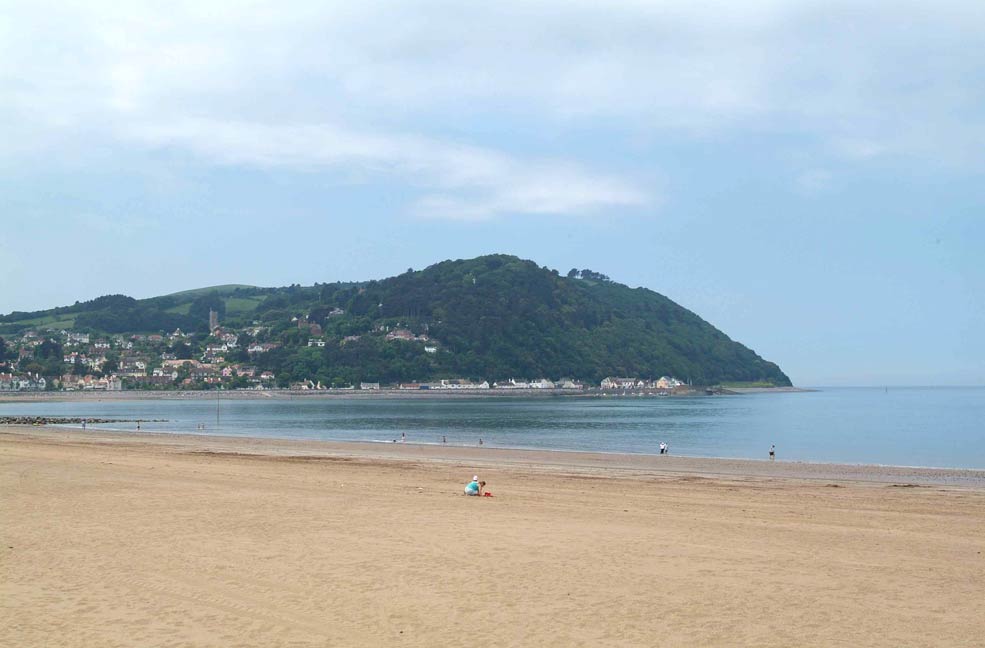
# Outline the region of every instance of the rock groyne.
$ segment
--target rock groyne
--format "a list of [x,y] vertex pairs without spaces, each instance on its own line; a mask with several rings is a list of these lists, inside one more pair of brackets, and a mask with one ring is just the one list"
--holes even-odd
[[50,416],[25,416],[0,416],[0,425],[38,425],[61,424],[76,424],[80,425],[84,422],[88,424],[123,423],[128,422],[166,422],[168,419],[131,419],[109,418],[72,417]]

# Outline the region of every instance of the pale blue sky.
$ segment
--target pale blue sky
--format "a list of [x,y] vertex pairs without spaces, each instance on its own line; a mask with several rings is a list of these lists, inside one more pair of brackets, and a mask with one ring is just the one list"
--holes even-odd
[[0,25],[0,312],[35,310],[118,292],[142,298],[221,282],[275,285],[380,278],[442,260],[495,252],[516,254],[561,271],[587,267],[665,294],[778,364],[800,385],[985,384],[985,15],[979,3],[641,2],[584,2],[222,3],[197,2],[120,6],[95,2],[4,3]]

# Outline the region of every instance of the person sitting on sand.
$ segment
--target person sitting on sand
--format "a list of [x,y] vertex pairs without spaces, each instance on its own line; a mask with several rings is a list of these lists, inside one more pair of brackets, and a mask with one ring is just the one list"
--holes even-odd
[[480,496],[485,485],[485,481],[479,482],[478,476],[474,476],[471,482],[466,485],[464,492],[465,496]]

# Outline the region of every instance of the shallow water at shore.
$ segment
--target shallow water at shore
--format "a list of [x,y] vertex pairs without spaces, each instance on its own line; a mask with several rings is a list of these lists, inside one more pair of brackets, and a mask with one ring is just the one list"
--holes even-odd
[[[279,438],[400,442],[405,434],[407,442],[477,446],[481,437],[485,446],[579,451],[657,454],[660,442],[668,443],[672,454],[709,457],[765,458],[769,446],[775,442],[780,460],[969,468],[985,468],[985,388],[936,388],[852,389],[839,388],[813,392],[682,398],[640,398],[636,397],[519,399],[509,398],[434,398],[407,400],[348,398],[146,400],[0,403],[0,415],[37,415],[168,420],[142,424],[142,430]],[[103,429],[135,430],[134,423],[100,424]]]

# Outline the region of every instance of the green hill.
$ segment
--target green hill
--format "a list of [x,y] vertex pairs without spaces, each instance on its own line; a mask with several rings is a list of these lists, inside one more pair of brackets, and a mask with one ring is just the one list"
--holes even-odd
[[224,295],[234,294],[239,291],[255,289],[258,287],[242,284],[227,284],[201,288],[182,291],[166,295],[166,297],[184,298],[189,297],[196,297],[213,293]]
[[[170,331],[177,327],[207,335],[208,309],[218,310],[222,325],[237,328],[256,322],[265,328],[255,339],[241,339],[239,359],[275,371],[282,381],[312,378],[335,384],[363,381],[397,382],[459,376],[493,381],[511,378],[570,377],[595,383],[607,375],[652,378],[667,374],[705,385],[726,382],[753,382],[790,386],[790,380],[775,363],[768,362],[697,316],[656,292],[641,288],[632,289],[586,269],[565,275],[512,256],[492,255],[468,260],[447,261],[379,281],[268,288],[225,286],[142,300],[116,295],[38,313],[15,313],[0,317],[0,334],[43,325],[45,320],[73,323],[74,328],[109,333]],[[275,342],[280,347],[252,358],[246,356],[244,341]],[[325,346],[307,346],[313,331],[304,322],[320,325]],[[391,339],[398,328],[411,340]]]

